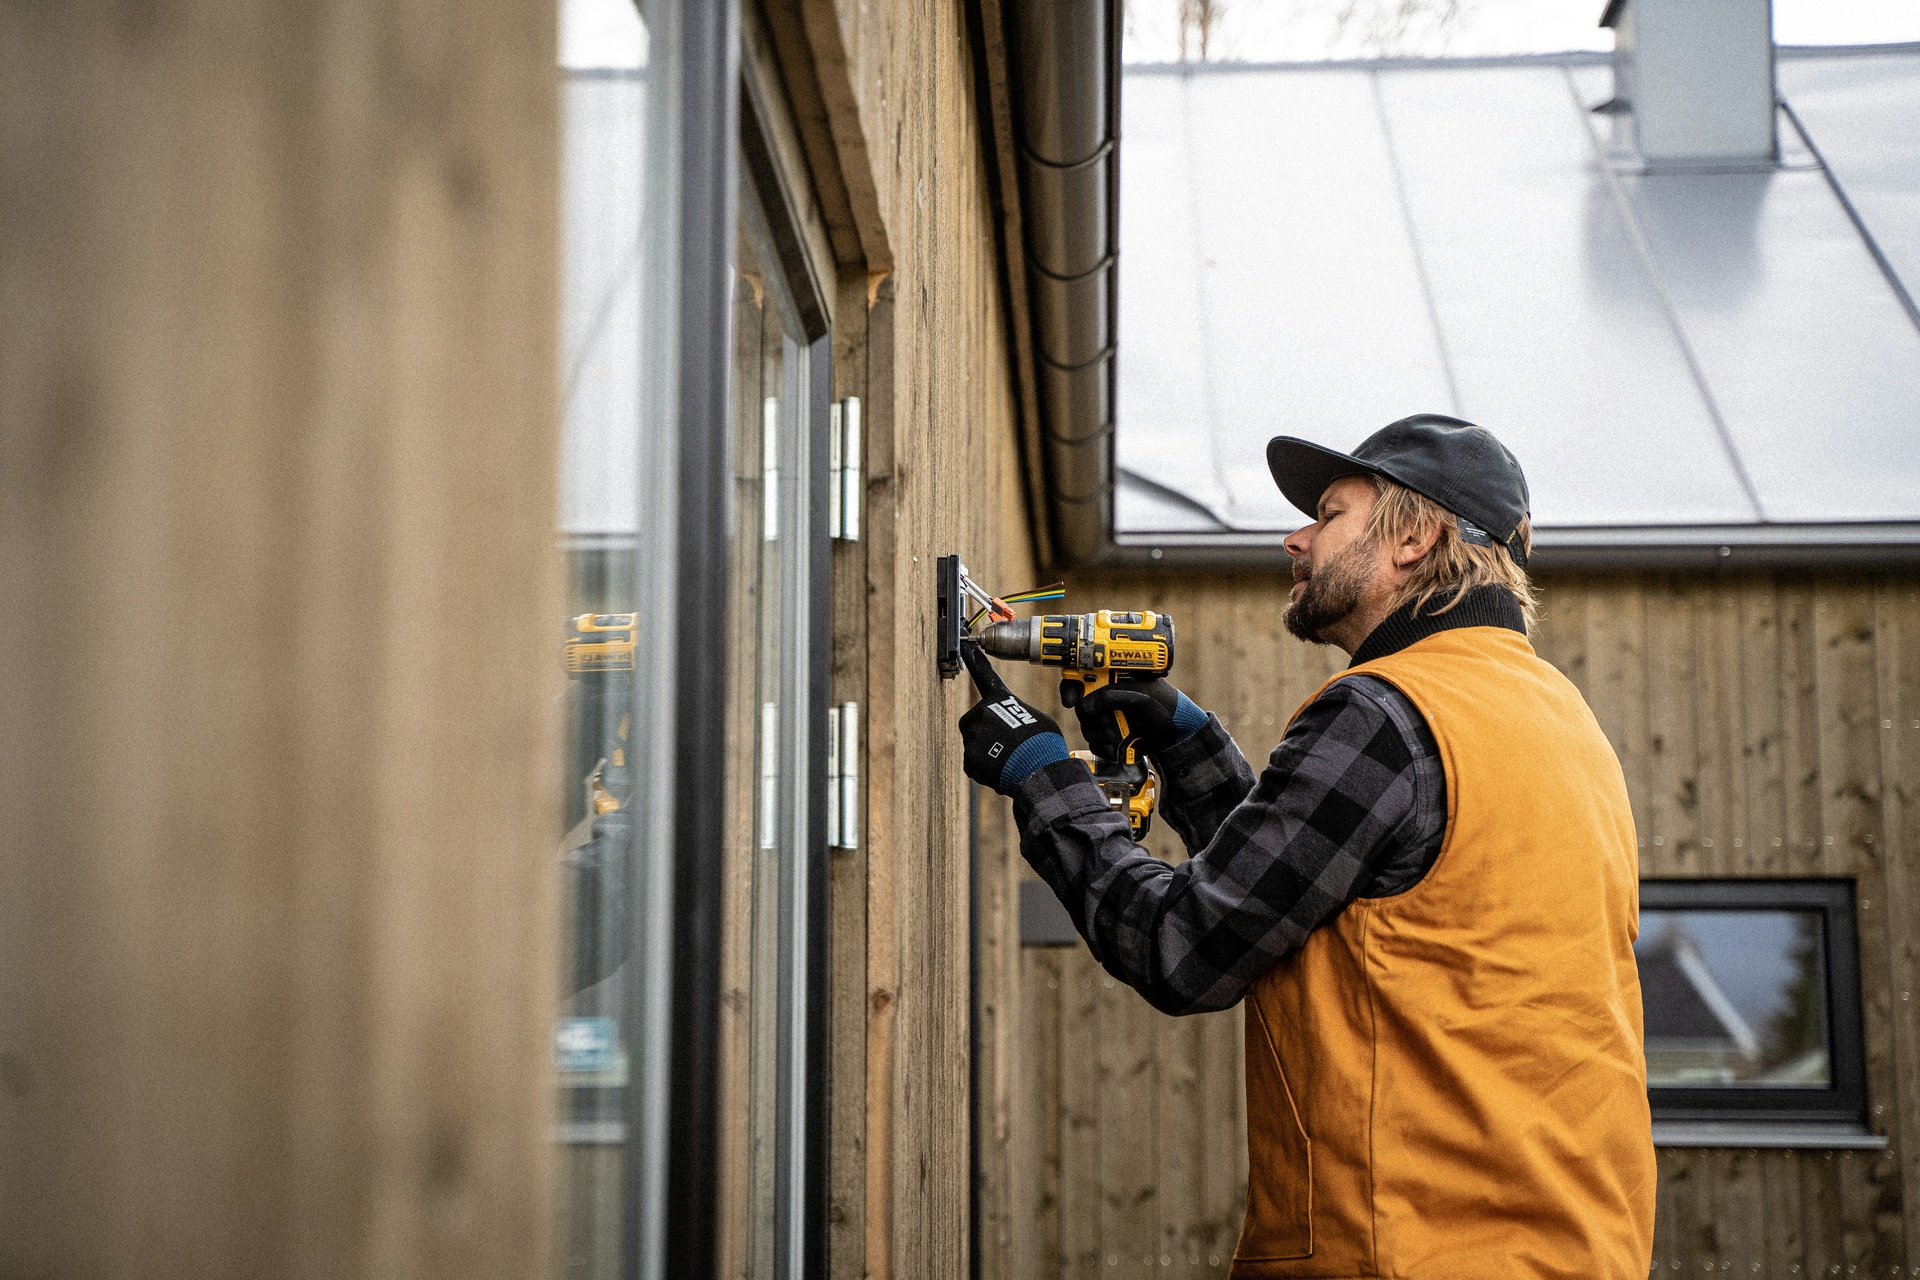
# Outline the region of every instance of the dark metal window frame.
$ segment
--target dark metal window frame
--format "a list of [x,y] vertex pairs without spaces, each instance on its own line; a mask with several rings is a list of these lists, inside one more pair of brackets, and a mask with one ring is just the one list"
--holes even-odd
[[1811,1123],[1864,1126],[1867,1101],[1854,881],[1841,879],[1771,880],[1704,880],[1672,879],[1641,881],[1640,909],[1670,911],[1773,911],[1818,912],[1822,916],[1827,1024],[1831,1085],[1824,1089],[1650,1087],[1648,1093],[1656,1122],[1700,1122]]
[[[805,364],[805,377],[796,379],[805,398],[806,534],[803,608],[807,635],[804,664],[806,834],[802,892],[804,957],[796,972],[782,974],[782,1004],[797,1000],[804,1011],[803,1043],[782,1045],[782,1077],[798,1072],[802,1090],[799,1204],[776,1197],[776,1274],[825,1277],[828,1263],[828,1158],[830,1111],[829,879],[826,819],[826,708],[830,705],[832,544],[825,498],[831,480],[829,441],[832,393],[831,327],[819,267],[807,252],[796,197],[771,145],[771,112],[788,110],[784,102],[767,102],[755,77],[743,75],[739,119],[741,177],[751,192],[741,211],[769,274],[770,293],[786,314],[794,356]],[[782,1112],[780,1131],[791,1132],[793,1116]],[[798,1225],[799,1256],[787,1249]]]
[[[668,950],[665,1073],[654,1098],[647,1087],[628,1090],[628,1132],[644,1143],[655,1107],[664,1117],[659,1187],[651,1187],[629,1152],[623,1275],[635,1279],[714,1276],[719,1239],[720,1015],[726,813],[711,801],[714,778],[723,777],[728,753],[724,718],[725,652],[712,638],[724,633],[730,560],[731,408],[730,290],[737,152],[739,24],[735,0],[701,3],[643,0],[655,69],[648,105],[649,184],[645,225],[656,229],[647,269],[655,286],[649,296],[670,303],[673,313],[642,320],[657,368],[671,382],[659,390],[675,438],[678,506],[674,549],[671,831],[672,940]],[[634,916],[631,955],[647,954],[646,921]],[[635,982],[631,1025],[647,1026],[642,983]]]
[[[826,491],[832,350],[817,280],[809,270],[796,271],[797,217],[765,144],[765,105],[742,91],[740,12],[737,0],[703,4],[643,0],[656,72],[649,96],[649,184],[646,225],[659,229],[651,247],[652,297],[671,300],[673,313],[645,321],[657,367],[668,372],[661,406],[675,435],[678,508],[672,558],[675,606],[671,688],[674,766],[670,791],[672,933],[664,991],[665,1065],[659,1086],[628,1089],[626,1131],[644,1142],[655,1107],[663,1111],[658,1181],[642,1173],[645,1152],[628,1158],[622,1274],[632,1279],[715,1276],[719,1246],[720,1015],[726,816],[710,799],[727,762],[726,725],[713,709],[725,703],[725,650],[711,641],[726,630],[731,539],[731,285],[738,182],[750,180],[802,323],[809,403],[809,489]],[[828,1038],[826,1032],[827,897],[824,804],[809,805],[806,866],[809,949],[805,967],[807,1093],[801,1275],[825,1275]],[[825,503],[809,513],[807,704],[825,708],[828,694],[830,555]],[[809,727],[807,788],[825,794],[825,723],[816,715]],[[648,1026],[647,994],[633,983],[629,1024]],[[648,952],[645,920],[630,919],[632,955]]]

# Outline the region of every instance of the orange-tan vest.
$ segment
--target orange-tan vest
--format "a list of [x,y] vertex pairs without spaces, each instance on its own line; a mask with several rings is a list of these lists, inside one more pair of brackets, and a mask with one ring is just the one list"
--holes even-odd
[[1246,1000],[1245,1037],[1250,1194],[1232,1279],[1328,1278],[1645,1280],[1651,1258],[1656,1175],[1642,1045],[1642,1006],[1632,944],[1637,934],[1637,850],[1629,803],[1619,762],[1578,691],[1511,629],[1483,627],[1447,630],[1341,675],[1371,674],[1399,688],[1423,714],[1438,745],[1446,780],[1447,823],[1442,851],[1423,879],[1405,894],[1355,901],[1255,984]]

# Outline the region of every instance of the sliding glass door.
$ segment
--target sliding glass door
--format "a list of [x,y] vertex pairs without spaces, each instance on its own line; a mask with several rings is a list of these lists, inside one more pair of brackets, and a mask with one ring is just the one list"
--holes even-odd
[[808,261],[792,210],[808,178],[772,160],[765,112],[786,108],[759,92],[741,121],[738,40],[728,6],[562,0],[561,540],[570,592],[553,640],[564,735],[556,864],[562,887],[563,953],[552,1053],[561,1094],[556,1133],[564,1178],[563,1273],[570,1280],[647,1280],[718,1275],[768,1280],[824,1275],[826,1217],[826,792],[830,310],[818,284],[833,266]]
[[817,1274],[806,1262],[824,1243],[824,1003],[816,995],[824,978],[826,633],[826,332],[807,334],[795,282],[774,256],[776,212],[743,183],[733,302],[735,463],[732,660],[738,683],[730,713],[735,773],[730,789],[735,847],[729,862],[729,1086],[738,1104],[728,1108],[731,1239],[723,1247],[723,1270],[756,1279]]

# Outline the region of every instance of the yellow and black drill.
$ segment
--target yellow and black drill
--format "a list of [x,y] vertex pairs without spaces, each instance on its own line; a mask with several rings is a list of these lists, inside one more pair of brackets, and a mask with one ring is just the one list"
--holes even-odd
[[[1164,613],[1101,610],[1081,615],[1038,615],[1024,619],[993,622],[974,633],[972,638],[991,656],[1062,668],[1061,701],[1071,709],[1087,695],[1120,679],[1133,678],[1144,680],[1167,675],[1171,670],[1175,652],[1173,619]],[[1122,740],[1119,760],[1104,760],[1087,751],[1072,754],[1086,762],[1113,809],[1126,814],[1135,840],[1147,836],[1157,795],[1157,781],[1150,765],[1139,752],[1123,713],[1115,712]]]

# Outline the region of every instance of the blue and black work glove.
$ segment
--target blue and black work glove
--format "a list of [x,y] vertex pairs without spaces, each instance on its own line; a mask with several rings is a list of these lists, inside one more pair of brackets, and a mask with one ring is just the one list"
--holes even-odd
[[964,766],[967,776],[1008,796],[1033,772],[1048,764],[1070,757],[1057,723],[1050,716],[1020,699],[1009,690],[978,643],[963,639],[960,650],[981,698],[958,722],[964,745]]
[[1120,679],[1081,698],[1075,707],[1081,730],[1091,750],[1104,759],[1123,763],[1123,748],[1130,741],[1145,754],[1153,757],[1208,723],[1208,715],[1164,678],[1144,680]]

